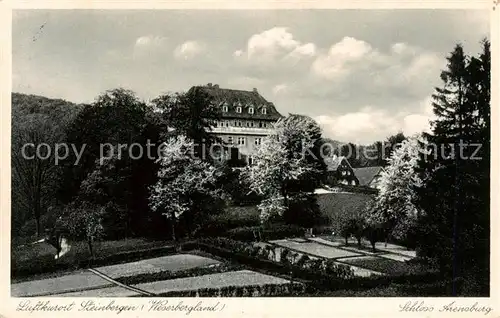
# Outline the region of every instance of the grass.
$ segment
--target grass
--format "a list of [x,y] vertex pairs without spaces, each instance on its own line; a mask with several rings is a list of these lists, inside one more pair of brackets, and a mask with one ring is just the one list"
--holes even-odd
[[341,229],[339,227],[351,218],[362,212],[366,205],[374,199],[373,195],[358,193],[330,193],[326,194],[321,194],[317,195],[318,205],[323,216],[327,217],[335,232],[340,233]]

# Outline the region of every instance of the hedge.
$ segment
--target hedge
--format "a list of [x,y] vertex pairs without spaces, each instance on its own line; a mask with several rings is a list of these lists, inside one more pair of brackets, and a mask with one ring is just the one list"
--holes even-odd
[[304,255],[297,259],[298,254],[286,248],[282,248],[281,262],[272,261],[267,258],[268,253],[273,247],[266,249],[246,243],[232,240],[226,238],[202,239],[198,245],[199,248],[211,254],[232,259],[240,263],[246,264],[253,268],[260,268],[285,275],[292,275],[298,278],[311,281],[316,281],[320,279],[326,280],[335,286],[340,281],[354,277],[354,273],[349,266],[337,264],[330,260],[318,259],[311,259]]
[[304,293],[306,287],[302,284],[298,283],[289,283],[287,284],[268,284],[262,285],[240,286],[233,286],[217,288],[208,288],[186,291],[171,291],[158,294],[157,297],[267,297],[296,296]]
[[294,225],[272,225],[268,226],[262,226],[240,227],[232,229],[228,231],[221,236],[225,236],[234,240],[243,241],[247,241],[247,242],[259,240],[273,240],[292,237],[299,237],[305,235],[305,229],[301,227]]
[[189,277],[193,277],[210,274],[239,270],[243,267],[232,264],[218,264],[215,266],[196,268],[192,268],[184,270],[176,271],[163,271],[152,273],[145,273],[137,275],[121,277],[114,279],[117,281],[126,285],[133,285],[143,283],[166,280],[172,279]]
[[[240,263],[248,265],[252,268],[293,277],[306,282],[309,287],[320,290],[333,290],[350,289],[357,290],[368,289],[380,286],[386,286],[393,283],[404,284],[431,283],[441,278],[441,274],[437,272],[433,272],[402,274],[394,276],[383,276],[375,275],[368,277],[362,277],[354,276],[351,268],[347,266],[335,264],[333,260],[313,259],[308,259],[303,256],[293,263],[289,261],[274,262],[263,257],[262,248],[256,247],[252,247],[247,243],[234,241],[226,238],[218,238],[201,240],[198,244],[198,248],[207,252],[224,258],[228,258]],[[294,252],[284,248],[281,256],[294,253]]]

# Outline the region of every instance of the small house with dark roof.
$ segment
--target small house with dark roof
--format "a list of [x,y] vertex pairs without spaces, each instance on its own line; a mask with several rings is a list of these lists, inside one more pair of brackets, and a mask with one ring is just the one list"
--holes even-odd
[[335,156],[333,157],[329,157],[324,159],[327,169],[326,183],[329,185],[334,186],[339,184],[356,186],[360,184],[357,178],[354,173],[354,171],[347,159],[343,156]]
[[204,86],[196,86],[190,89],[199,89],[212,97],[214,101],[221,111],[221,120],[213,123],[212,129],[212,133],[216,134],[227,146],[232,157],[236,154],[249,164],[252,164],[252,156],[265,137],[272,133],[274,123],[283,117],[277,110],[273,103],[266,100],[255,88],[250,91],[222,88],[218,86],[210,83]]
[[359,181],[359,185],[378,189],[382,171],[383,173],[384,169],[382,166],[376,166],[372,167],[366,167],[353,169],[356,176]]

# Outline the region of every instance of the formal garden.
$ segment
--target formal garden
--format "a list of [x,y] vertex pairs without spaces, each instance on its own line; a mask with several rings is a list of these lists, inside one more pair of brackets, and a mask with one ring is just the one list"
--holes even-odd
[[[489,43],[485,41],[480,56],[466,56],[460,45],[448,57],[449,67],[443,73],[443,88],[436,89],[434,108],[438,115],[432,133],[404,137],[401,142],[381,159],[385,166],[379,191],[342,191],[338,193],[316,193],[324,184],[326,173],[325,157],[337,154],[321,152],[327,142],[318,124],[310,117],[291,113],[276,123],[272,134],[263,139],[251,165],[243,167],[237,157],[223,162],[207,155],[206,149],[222,143],[210,131],[210,124],[221,116],[211,97],[195,89],[183,93],[162,95],[148,103],[139,100],[132,91],[116,89],[105,92],[89,105],[76,105],[65,101],[13,93],[12,98],[12,226],[11,271],[14,295],[109,296],[392,296],[428,296],[489,295]],[[482,160],[450,159],[451,153],[443,157],[436,152],[458,140],[486,145],[479,150]],[[38,147],[24,148],[25,144],[43,143],[54,146],[55,152],[40,156]],[[136,144],[158,156],[136,155],[131,147]],[[460,112],[460,120],[469,124],[468,129],[456,130],[456,112]],[[62,237],[66,240],[64,254],[59,250]],[[449,103],[460,95],[460,102]]]

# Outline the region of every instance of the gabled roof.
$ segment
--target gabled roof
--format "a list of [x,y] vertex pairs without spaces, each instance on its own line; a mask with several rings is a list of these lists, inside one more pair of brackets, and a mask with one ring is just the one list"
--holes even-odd
[[327,171],[336,171],[342,162],[342,161],[346,160],[348,166],[352,168],[347,160],[345,156],[336,156],[334,157],[329,157],[324,159],[324,161],[327,166]]
[[376,176],[383,170],[383,166],[376,166],[372,167],[368,167],[358,168],[354,169],[354,173],[357,178],[358,178],[360,187],[361,186],[365,186],[369,185]]
[[[259,94],[257,90],[249,91],[231,89],[221,88],[217,85],[208,84],[204,86],[195,86],[190,89],[199,89],[205,92],[214,98],[215,103],[222,108],[224,106],[228,107],[228,112],[222,112],[222,118],[260,119],[263,120],[271,120],[275,121],[283,117],[276,109],[273,103],[269,102]],[[235,109],[239,106],[243,107],[241,113],[237,113]],[[254,113],[251,115],[248,111],[249,107],[254,107]],[[262,114],[262,108],[266,108],[266,114]]]

